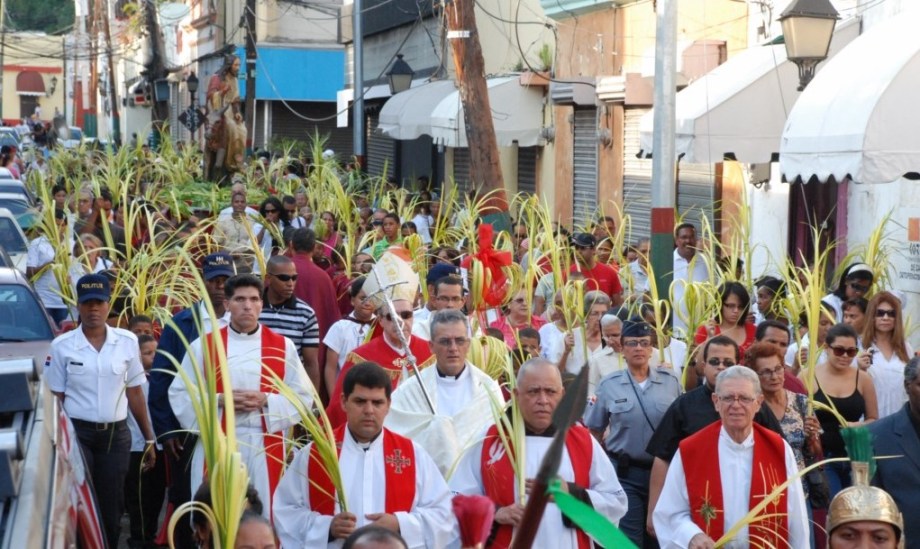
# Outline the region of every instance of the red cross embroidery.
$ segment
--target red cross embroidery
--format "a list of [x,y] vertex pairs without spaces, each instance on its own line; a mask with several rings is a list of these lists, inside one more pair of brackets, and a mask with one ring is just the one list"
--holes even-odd
[[394,467],[394,472],[400,475],[403,471],[403,467],[407,467],[411,465],[411,460],[402,456],[400,448],[393,451],[393,455],[385,458],[385,462],[389,465]]

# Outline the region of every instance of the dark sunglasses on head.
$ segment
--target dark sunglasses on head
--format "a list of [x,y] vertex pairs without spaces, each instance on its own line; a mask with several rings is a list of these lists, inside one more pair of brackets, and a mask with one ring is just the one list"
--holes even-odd
[[855,357],[858,352],[858,348],[854,347],[831,346],[830,348],[835,356],[839,356],[838,357],[846,355],[847,357],[851,358]]
[[282,274],[278,274],[268,273],[272,276],[283,282],[295,281],[299,278],[297,274],[292,275]]
[[878,318],[888,317],[893,319],[897,318],[897,312],[893,309],[877,309],[874,315]]
[[[414,315],[414,311],[403,311],[398,313],[397,313],[400,318],[406,320],[412,319]],[[387,313],[382,316],[388,321],[393,321],[393,317],[391,313]]]
[[725,358],[711,357],[705,361],[711,366],[717,367],[723,364],[726,368],[736,365],[736,360],[729,358]]

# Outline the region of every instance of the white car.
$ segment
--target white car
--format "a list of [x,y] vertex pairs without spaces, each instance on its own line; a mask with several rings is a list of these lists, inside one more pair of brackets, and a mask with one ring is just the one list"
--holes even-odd
[[0,208],[0,245],[7,253],[11,259],[15,268],[25,275],[26,267],[28,248],[28,241],[16,218],[11,211],[5,208]]

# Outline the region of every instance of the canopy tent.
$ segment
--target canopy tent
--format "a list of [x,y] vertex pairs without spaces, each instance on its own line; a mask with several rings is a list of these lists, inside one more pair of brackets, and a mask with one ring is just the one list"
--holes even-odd
[[917,177],[920,172],[920,113],[916,107],[917,91],[920,87],[920,34],[917,29],[920,18],[920,10],[912,10],[872,27],[830,61],[803,92],[786,122],[781,144],[780,169],[788,181],[820,181],[849,179],[861,183],[891,182],[902,177]]
[[[746,163],[767,163],[778,153],[783,127],[790,110],[799,97],[797,67],[787,59],[784,44],[770,44],[750,48],[733,56],[729,60],[693,82],[676,94],[676,153],[683,161],[690,163],[718,163],[727,157]],[[859,30],[858,20],[854,18],[838,24],[833,36],[829,57],[833,56],[858,36]],[[640,137],[641,155],[652,154],[653,109],[640,120]]]

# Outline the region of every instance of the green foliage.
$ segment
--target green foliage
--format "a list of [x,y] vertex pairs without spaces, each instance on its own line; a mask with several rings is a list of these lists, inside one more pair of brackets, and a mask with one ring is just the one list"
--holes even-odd
[[74,2],[66,0],[5,0],[8,17],[5,22],[8,30],[31,31],[42,31],[50,34],[59,33],[74,23]]

